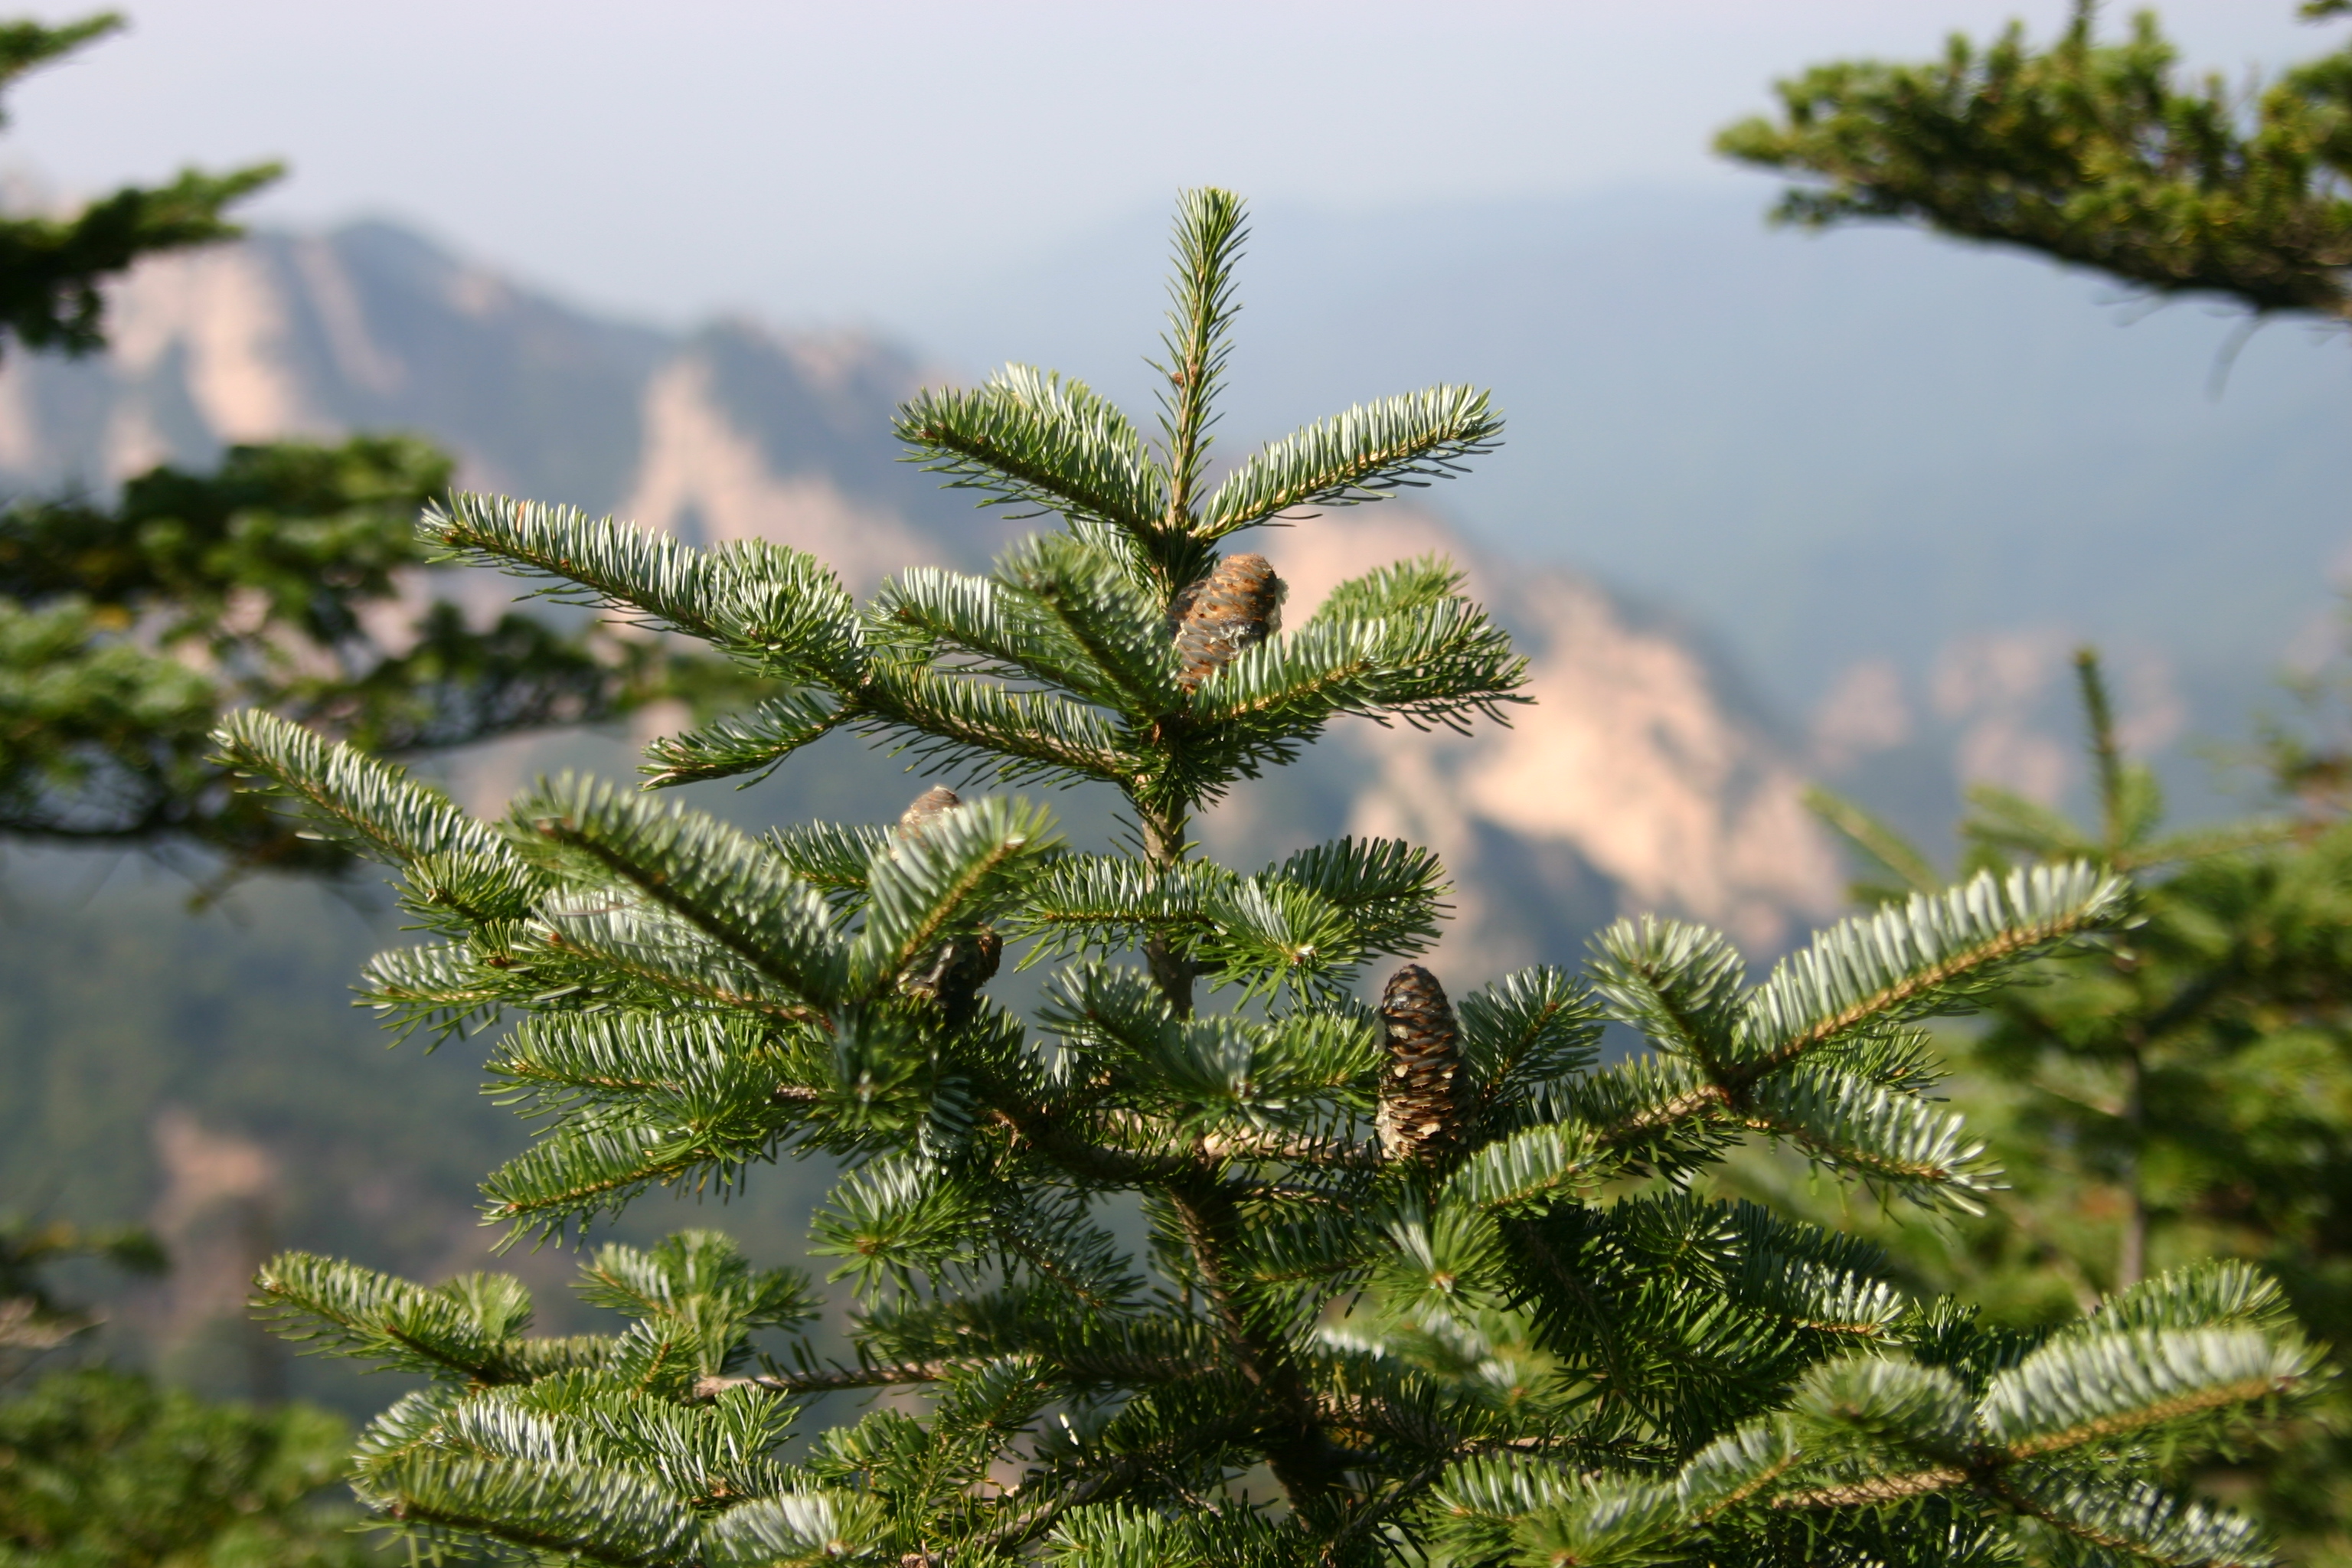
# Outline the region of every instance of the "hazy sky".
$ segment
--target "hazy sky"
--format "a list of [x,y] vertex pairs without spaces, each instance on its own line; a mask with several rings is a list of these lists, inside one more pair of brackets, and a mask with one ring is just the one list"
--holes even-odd
[[[308,224],[370,214],[418,223],[466,251],[593,303],[672,321],[736,308],[790,322],[896,319],[900,300],[948,273],[994,270],[1137,210],[1160,210],[1180,184],[1228,183],[1254,197],[1363,211],[1448,197],[1548,195],[1633,182],[1729,179],[1705,151],[1713,128],[1764,103],[1771,77],[1837,54],[1925,55],[1955,26],[1982,32],[2021,9],[2015,0],[1094,0],[1094,4],[541,0],[127,0],[134,29],[20,88],[0,157],[72,192],[165,174],[191,157],[216,166],[276,155],[292,163],[292,178],[251,210],[269,221]],[[2194,60],[2231,72],[2318,51],[2338,32],[2294,24],[2293,0],[2175,0],[2163,10]],[[2032,0],[2023,12],[2038,35],[2063,21],[2064,0]]]

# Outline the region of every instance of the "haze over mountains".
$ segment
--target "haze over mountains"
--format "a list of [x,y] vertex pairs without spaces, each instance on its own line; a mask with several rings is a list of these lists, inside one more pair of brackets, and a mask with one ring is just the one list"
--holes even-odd
[[[466,483],[609,512],[705,542],[759,535],[811,550],[861,591],[917,561],[982,564],[1015,528],[898,459],[889,412],[925,375],[903,353],[859,335],[782,336],[740,321],[673,336],[574,312],[453,259],[395,227],[369,224],[324,237],[280,237],[149,264],[119,290],[112,353],[83,366],[18,358],[0,376],[0,470],[19,485],[106,481],[160,460],[205,461],[220,442],[358,428],[415,428],[462,454]],[[1727,696],[1722,674],[1675,636],[1557,567],[1532,576],[1473,562],[1478,590],[1519,633],[1543,672],[1515,727],[1466,741],[1349,734],[1298,776],[1244,788],[1213,830],[1221,847],[1244,858],[1352,831],[1404,829],[1440,844],[1462,889],[1460,940],[1482,970],[1573,955],[1583,934],[1622,909],[1663,907],[1725,923],[1768,949],[1834,905],[1837,870],[1820,836],[1797,808],[1794,762]],[[1301,613],[1329,583],[1397,555],[1465,550],[1433,516],[1393,504],[1349,510],[1267,537],[1265,546],[1295,583]],[[780,777],[848,768],[877,779],[866,817],[890,816],[890,774],[839,752],[789,766]],[[810,801],[765,791],[786,816]]]
[[[1446,379],[1491,383],[1513,423],[1508,445],[1460,483],[1260,536],[1305,613],[1330,583],[1381,559],[1447,550],[1533,658],[1535,705],[1469,741],[1342,726],[1298,768],[1240,792],[1207,826],[1212,848],[1245,864],[1339,832],[1400,834],[1434,846],[1455,877],[1459,919],[1436,963],[1457,986],[1532,960],[1574,961],[1585,933],[1620,910],[1663,909],[1725,923],[1759,954],[1836,910],[1841,868],[1797,803],[1802,779],[1826,773],[1939,840],[1960,776],[1995,775],[2053,797],[2076,771],[2062,670],[2073,639],[2096,636],[2118,654],[2132,738],[2181,761],[2187,737],[2233,734],[2282,654],[2324,648],[2352,465],[2348,346],[2275,327],[2248,346],[2218,404],[2205,387],[2228,324],[2179,307],[2123,331],[2095,286],[2029,263],[1881,233],[1806,240],[1763,231],[1754,200],[1653,195],[1366,218],[1262,212],[1223,435],[1229,454],[1355,400]],[[223,442],[361,429],[416,429],[462,454],[465,483],[624,515],[702,541],[761,534],[817,552],[860,588],[917,559],[980,566],[1013,530],[897,459],[888,412],[919,382],[971,378],[1013,355],[1086,376],[1143,413],[1162,258],[1157,215],[909,307],[895,335],[782,332],[740,321],[669,331],[578,311],[383,223],[256,241],[144,267],[117,295],[112,353],[78,365],[12,354],[0,373],[0,488],[96,487],[158,460],[207,461]],[[304,889],[258,890],[242,926],[187,920],[170,889],[113,889],[82,908],[20,885],[0,923],[0,1191],[93,1222],[150,1213],[182,1249],[181,1283],[138,1309],[159,1352],[230,1388],[255,1344],[236,1304],[257,1246],[309,1245],[432,1276],[483,1262],[469,1184],[527,1134],[477,1095],[467,1050],[385,1058],[343,994],[361,954],[394,935]],[[698,803],[749,817],[885,820],[917,787],[886,760],[835,741],[745,795],[703,785]],[[637,1229],[722,1220],[790,1258],[813,1173],[782,1171],[729,1215],[651,1210]],[[456,775],[477,805],[495,807],[527,769],[562,761],[625,773],[631,759],[609,741],[497,748]],[[1082,836],[1108,826],[1076,795],[1056,799]],[[556,1277],[560,1259],[502,1263]]]
[[[1233,452],[1352,400],[1448,379],[1491,384],[1512,423],[1506,447],[1423,500],[1496,558],[1566,565],[1645,605],[1712,657],[1730,704],[1778,732],[1789,755],[1940,840],[1963,777],[1991,776],[2050,798],[2077,776],[2064,656],[2076,640],[2101,642],[2119,668],[2132,738],[2162,752],[2193,805],[2212,805],[2189,742],[2240,737],[2284,658],[2310,664],[2334,647],[2335,574],[2351,523],[2352,343],[2277,325],[2245,342],[2213,395],[2239,321],[2193,302],[2147,313],[2097,280],[2021,258],[1882,229],[1810,237],[1765,226],[1770,181],[1748,185],[1347,215],[1266,207],[1256,220],[1224,433]],[[0,479],[101,480],[164,453],[196,458],[211,442],[299,430],[414,426],[465,452],[472,481],[719,536],[787,527],[866,583],[912,551],[977,564],[1003,535],[896,458],[880,416],[917,377],[970,379],[1014,356],[1082,375],[1139,410],[1149,407],[1165,215],[1150,211],[1054,252],[1023,256],[1017,236],[949,267],[882,333],[775,334],[740,322],[668,332],[572,310],[382,224],[162,265],[126,292],[113,361],[88,367],[31,363],[0,374]]]
[[[1629,895],[1773,936],[1824,907],[1831,879],[1811,829],[1783,822],[1773,851],[1731,847],[1756,810],[1742,779],[1824,775],[1938,837],[1964,778],[1989,777],[2055,799],[2078,773],[2063,668],[2074,642],[2098,640],[2117,665],[2129,739],[2166,756],[2193,798],[2202,781],[2186,742],[2239,736],[2282,661],[2327,653],[2351,461],[2352,344],[2280,326],[2237,346],[2235,322],[2192,304],[2132,319],[2103,285],[2030,260],[1887,230],[1806,237],[1765,228],[1765,181],[1748,194],[1664,191],[1356,216],[1268,209],[1257,220],[1223,434],[1233,453],[1349,401],[1448,378],[1493,385],[1512,426],[1470,480],[1426,492],[1417,541],[1445,518],[1489,560],[1565,567],[1600,581],[1491,574],[1490,597],[1546,647],[1595,605],[1685,649],[1706,729],[1743,761],[1712,772],[1618,722],[1582,774],[1549,793],[1622,799],[1617,815],[1514,808],[1510,835],[1550,835],[1572,852],[1509,925],[1564,944]],[[982,563],[1009,530],[898,460],[887,412],[919,380],[970,379],[1013,355],[1083,375],[1133,407],[1149,408],[1163,236],[1151,214],[1057,254],[952,272],[959,282],[908,304],[898,336],[775,332],[741,321],[668,331],[573,310],[381,223],[152,263],[120,292],[112,354],[79,366],[17,356],[0,375],[0,482],[101,484],[154,460],[204,461],[222,441],[363,428],[416,428],[462,453],[467,483],[617,513],[707,541],[761,533],[812,548],[861,588],[910,560]],[[1259,812],[1300,835],[1340,830],[1391,752],[1351,745],[1313,821]],[[1706,835],[1664,835],[1634,822],[1664,777],[1717,800]],[[1546,700],[1528,723],[1591,727],[1600,708]]]
[[[2075,640],[2098,640],[2122,665],[2137,739],[2172,747],[2178,784],[2195,784],[2203,770],[2179,749],[2195,736],[2237,738],[2284,657],[2312,659],[2332,646],[2336,573],[2352,529],[2352,342],[2273,324],[2243,344],[2217,398],[2212,384],[2242,319],[2193,301],[2149,312],[2102,281],[2033,259],[1886,228],[1810,236],[1767,228],[1772,181],[1729,188],[1655,189],[1515,205],[1403,206],[1361,216],[1262,207],[1250,254],[1228,429],[1252,442],[1336,404],[1445,379],[1491,385],[1511,422],[1506,447],[1433,500],[1498,554],[1564,563],[1675,614],[1725,657],[1783,723],[1820,742],[1813,763],[1942,838],[1956,774],[1993,774],[2047,796],[2077,772],[2063,664]],[[907,310],[907,333],[968,372],[1014,355],[1060,366],[1128,399],[1143,394],[1163,246],[1160,215],[1141,212],[1082,246],[1026,260]]]
[[[2028,259],[1882,229],[1810,237],[1767,229],[1763,180],[1753,186],[1345,216],[1269,207],[1256,220],[1223,436],[1232,453],[1351,400],[1452,378],[1492,385],[1512,423],[1506,447],[1422,500],[1492,557],[1589,573],[1701,660],[1709,694],[1750,751],[1839,783],[1938,840],[1964,777],[1992,776],[2049,799],[2077,776],[2064,660],[2074,641],[2098,640],[2117,664],[2132,739],[2164,752],[2193,803],[2206,774],[2188,742],[2240,737],[2283,658],[2312,662],[2332,647],[2335,572],[2352,491],[2352,344],[2276,325],[2242,345],[2218,399],[2211,386],[2238,325],[2194,303],[2147,314],[2096,281]],[[380,223],[155,264],[121,293],[113,355],[84,366],[16,358],[0,376],[0,481],[100,483],[163,457],[201,460],[218,441],[353,428],[415,427],[462,452],[470,483],[613,511],[708,539],[763,532],[815,549],[862,587],[908,559],[982,563],[1007,531],[897,460],[887,410],[918,379],[971,379],[1012,356],[1079,374],[1139,410],[1149,408],[1164,224],[1153,212],[1057,253],[944,269],[940,290],[908,301],[895,335],[777,333],[739,321],[672,332],[572,310]],[[1625,885],[1718,919],[1733,905],[1696,895],[1698,846]],[[1581,833],[1560,893],[1612,858],[1608,837]],[[1783,870],[1769,899],[1814,908],[1821,879]],[[1582,893],[1550,935],[1567,941],[1614,896]]]

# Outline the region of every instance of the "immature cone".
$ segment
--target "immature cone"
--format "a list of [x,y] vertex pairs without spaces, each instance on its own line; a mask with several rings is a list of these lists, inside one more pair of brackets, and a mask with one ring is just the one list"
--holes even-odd
[[[899,978],[898,989],[904,994],[937,1001],[953,1023],[968,1018],[981,989],[998,971],[1003,941],[992,928],[983,925],[941,941],[921,953]],[[933,786],[917,797],[901,816],[892,836],[896,844],[920,844],[927,831],[961,805],[960,796],[943,786]]]
[[1194,689],[1213,671],[1279,629],[1281,605],[1287,588],[1263,555],[1246,553],[1223,558],[1208,574],[1181,592],[1170,608],[1170,626],[1180,666],[1179,683],[1187,690]]
[[962,804],[955,792],[943,786],[932,786],[919,795],[902,814],[892,835],[894,841],[901,843],[920,843],[929,826]]
[[1386,1056],[1381,1070],[1376,1126],[1383,1158],[1404,1160],[1444,1152],[1461,1131],[1468,1081],[1461,1065],[1455,1017],[1438,979],[1423,967],[1405,964],[1386,984],[1380,1010]]

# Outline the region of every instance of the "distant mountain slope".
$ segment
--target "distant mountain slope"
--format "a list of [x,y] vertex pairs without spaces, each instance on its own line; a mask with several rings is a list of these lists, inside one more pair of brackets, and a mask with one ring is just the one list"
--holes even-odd
[[[1341,510],[1260,536],[1258,544],[1291,582],[1293,612],[1303,618],[1334,584],[1373,563],[1440,552],[1469,568],[1469,591],[1493,610],[1530,658],[1529,706],[1510,710],[1508,725],[1480,725],[1469,738],[1344,722],[1305,765],[1329,805],[1310,835],[1341,831],[1408,838],[1437,848],[1455,880],[1455,920],[1436,962],[1447,973],[1485,975],[1527,963],[1574,958],[1585,934],[1620,912],[1664,909],[1727,927],[1752,951],[1770,952],[1837,907],[1842,879],[1834,856],[1799,801],[1802,779],[1792,757],[1729,699],[1726,676],[1675,627],[1636,614],[1587,580],[1559,567],[1529,567],[1478,551],[1431,516],[1394,503]],[[1288,802],[1245,793],[1211,819],[1210,843],[1241,859],[1248,848],[1287,847],[1267,819]]]
[[[1281,432],[1339,402],[1447,379],[1492,386],[1510,422],[1506,445],[1467,482],[1432,492],[1447,515],[1497,554],[1562,563],[1689,616],[1788,721],[1828,731],[1821,758],[1940,836],[1958,772],[1989,764],[2040,794],[2075,770],[2063,665],[2074,640],[2096,638],[2136,669],[2134,711],[2157,742],[2238,733],[2282,657],[2325,648],[2352,525],[2352,341],[2274,324],[2244,345],[2218,399],[2210,391],[2236,322],[2194,302],[2146,315],[2101,281],[2025,258],[1885,229],[1809,237],[1766,227],[1770,181],[1704,191],[1646,190],[1513,205],[1417,205],[1352,216],[1264,205],[1255,228],[1226,435],[1237,447]],[[908,302],[902,328],[969,374],[1013,355],[1055,364],[1125,397],[1144,392],[1163,245],[1160,215],[1145,212],[1082,245],[1008,261],[960,292]]]
[[394,226],[366,223],[319,237],[274,236],[146,264],[113,292],[111,353],[79,364],[13,354],[0,375],[0,481],[13,488],[105,484],[157,461],[205,459],[225,442],[357,429],[407,429],[434,437],[463,456],[463,482],[721,538],[762,531],[877,574],[896,547],[915,545],[958,559],[983,557],[1003,531],[895,459],[887,414],[919,379],[914,363],[885,344],[855,336],[785,339],[732,321],[684,337],[584,314],[467,265]]
[[[0,479],[22,485],[107,481],[156,459],[202,459],[221,442],[285,433],[405,426],[444,441],[463,457],[465,482],[608,511],[704,541],[761,536],[813,551],[861,589],[919,560],[980,564],[1017,528],[900,460],[889,413],[922,376],[908,355],[858,335],[788,336],[736,321],[675,335],[582,314],[464,264],[402,230],[373,223],[320,237],[277,237],[144,265],[116,294],[114,352],[79,366],[14,355],[0,373]],[[1534,576],[1482,565],[1476,578],[1536,658],[1538,702],[1507,737],[1352,747],[1360,773],[1316,789],[1281,779],[1253,787],[1235,809],[1261,825],[1233,839],[1274,853],[1346,830],[1425,831],[1452,844],[1465,885],[1461,950],[1489,972],[1503,959],[1570,958],[1585,932],[1623,908],[1661,906],[1732,922],[1769,947],[1833,899],[1833,879],[1814,831],[1795,813],[1792,762],[1743,713],[1727,683],[1674,631],[1637,626],[1605,593],[1560,571]],[[1264,547],[1301,583],[1321,584],[1397,554],[1464,547],[1427,515],[1381,506],[1266,536]],[[719,799],[719,809],[790,812],[797,803],[787,769],[782,790]],[[477,775],[478,795],[498,795],[530,762],[510,750]],[[887,805],[887,765],[835,756],[825,767],[872,770]]]
[[158,460],[202,458],[220,443],[352,428],[408,428],[446,438],[457,433],[479,479],[584,504],[610,504],[636,462],[641,388],[675,345],[662,334],[573,312],[457,261],[399,228],[367,224],[325,237],[268,236],[142,268],[112,294],[110,353],[79,364],[13,354],[0,383],[0,473],[17,484],[102,483]]

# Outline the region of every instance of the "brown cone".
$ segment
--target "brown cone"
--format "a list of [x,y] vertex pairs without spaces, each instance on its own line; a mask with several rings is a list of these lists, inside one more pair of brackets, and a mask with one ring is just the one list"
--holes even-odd
[[929,826],[961,804],[960,797],[952,791],[943,786],[932,786],[918,796],[901,815],[892,837],[897,843],[919,843]]
[[1207,575],[1183,591],[1170,607],[1171,630],[1180,667],[1179,682],[1188,691],[1195,689],[1216,669],[1279,629],[1281,605],[1287,588],[1263,555],[1246,553],[1223,558]]
[[[992,929],[984,925],[938,942],[919,955],[898,981],[901,993],[937,1001],[954,1022],[968,1016],[982,987],[997,973],[1003,940]],[[933,786],[917,797],[901,816],[891,837],[897,845],[919,844],[929,829],[962,805],[958,795],[944,786]]]
[[1460,1062],[1456,1019],[1439,981],[1423,967],[1406,964],[1387,982],[1380,1009],[1386,1054],[1380,1078],[1376,1127],[1383,1156],[1393,1161],[1444,1152],[1461,1133],[1468,1082]]

